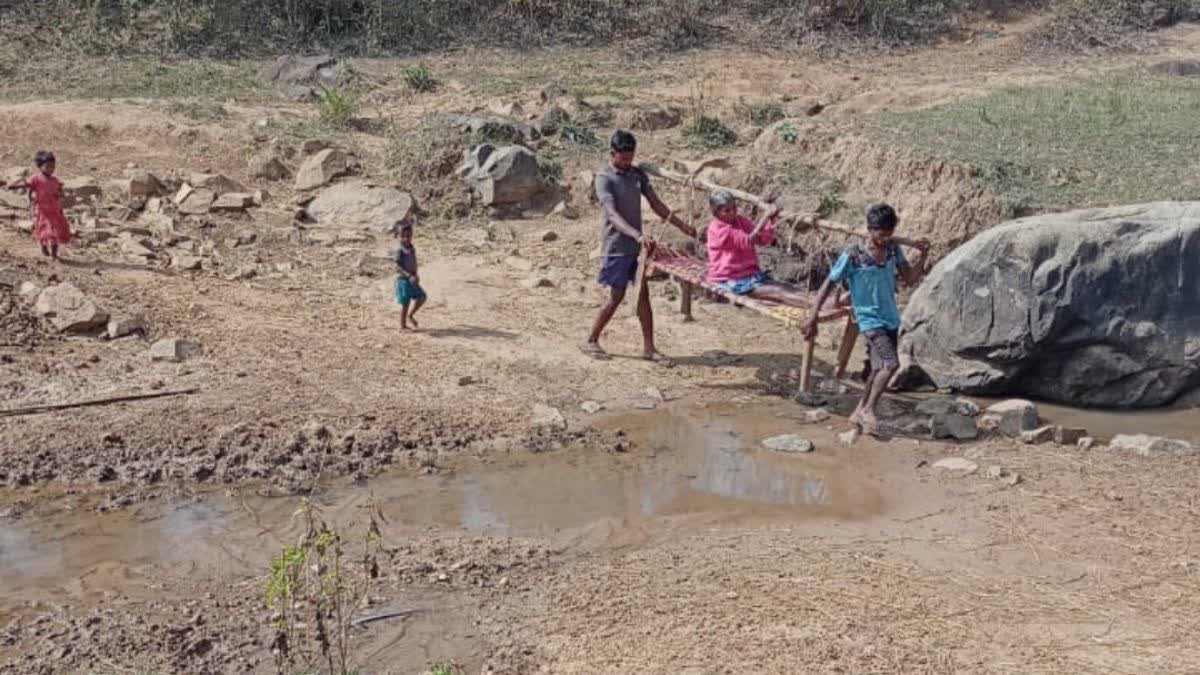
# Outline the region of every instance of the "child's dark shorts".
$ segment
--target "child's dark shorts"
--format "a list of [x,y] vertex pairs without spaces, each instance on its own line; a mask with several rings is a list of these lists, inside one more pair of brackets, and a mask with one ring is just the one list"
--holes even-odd
[[874,329],[864,333],[871,370],[876,371],[887,369],[894,369],[899,367],[898,350],[898,331],[890,329]]
[[615,288],[628,286],[636,282],[639,263],[638,256],[607,256],[603,258],[602,266],[597,279],[599,284]]

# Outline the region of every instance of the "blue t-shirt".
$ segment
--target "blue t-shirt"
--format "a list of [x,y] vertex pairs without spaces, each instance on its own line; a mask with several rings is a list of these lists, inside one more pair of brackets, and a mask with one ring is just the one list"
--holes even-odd
[[900,324],[899,310],[895,298],[897,269],[909,265],[900,246],[889,242],[884,264],[880,265],[862,243],[853,243],[845,249],[831,270],[830,279],[834,282],[847,282],[850,288],[851,300],[860,332],[882,329],[898,331]]

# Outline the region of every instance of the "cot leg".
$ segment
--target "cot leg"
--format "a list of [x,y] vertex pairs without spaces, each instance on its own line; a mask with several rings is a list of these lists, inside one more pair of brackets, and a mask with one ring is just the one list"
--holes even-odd
[[681,281],[681,312],[684,322],[693,322],[692,307],[692,303],[694,286],[691,282]]
[[814,350],[816,341],[815,336],[812,338],[805,338],[802,356],[800,390],[806,393],[811,393],[812,389],[812,380],[811,375]]
[[847,316],[844,332],[840,343],[835,378],[841,381],[845,376],[853,348],[859,334],[858,328],[853,316]]

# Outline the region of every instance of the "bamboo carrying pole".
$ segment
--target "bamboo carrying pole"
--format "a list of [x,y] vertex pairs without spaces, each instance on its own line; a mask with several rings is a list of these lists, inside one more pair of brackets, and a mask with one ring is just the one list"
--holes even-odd
[[[640,162],[638,167],[648,175],[709,192],[721,190],[727,191],[737,199],[753,204],[761,209],[768,209],[772,206],[758,196],[747,192],[722,186],[706,179],[670,170],[649,162]],[[824,219],[813,213],[803,214],[782,209],[778,215],[780,220],[826,231],[852,236],[862,236],[862,232],[857,231],[849,226]]]

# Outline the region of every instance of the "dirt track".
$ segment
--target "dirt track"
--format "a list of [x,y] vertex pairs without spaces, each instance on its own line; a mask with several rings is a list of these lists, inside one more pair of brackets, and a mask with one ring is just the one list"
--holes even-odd
[[[357,631],[365,672],[420,672],[438,660],[456,660],[463,671],[530,672],[1188,672],[1196,669],[1200,565],[1190,544],[1200,533],[1191,459],[1148,459],[990,440],[967,446],[901,440],[839,445],[844,419],[800,427],[800,407],[776,395],[795,390],[797,335],[751,313],[700,301],[696,323],[682,323],[667,283],[652,284],[660,344],[680,365],[668,370],[641,361],[637,321],[625,307],[605,335],[613,362],[595,362],[577,350],[602,296],[591,282],[597,213],[587,206],[580,220],[505,221],[489,233],[470,225],[429,225],[418,230],[423,282],[432,296],[418,333],[400,333],[385,239],[378,234],[323,243],[294,238],[287,188],[274,188],[274,201],[249,219],[216,219],[204,236],[217,241],[253,228],[256,243],[230,252],[230,268],[249,260],[269,271],[248,280],[131,266],[103,246],[73,245],[59,268],[44,263],[27,237],[6,226],[0,232],[0,407],[9,408],[195,387],[194,395],[0,420],[0,621],[0,673],[71,671],[270,672],[270,613],[262,604],[262,575],[271,554],[295,537],[294,494],[312,492],[338,523],[355,524],[367,490],[390,499],[390,547],[375,606],[422,610],[414,617]],[[255,118],[306,111],[292,104],[237,110],[233,119],[173,135],[180,122],[145,102],[69,102],[6,105],[0,119],[0,165],[22,166],[37,146],[54,145],[63,175],[118,176],[128,163],[165,174],[177,169],[220,171],[242,181]],[[693,67],[718,77],[750,72],[722,95],[759,93],[783,66],[796,73],[769,93],[837,92],[834,119],[882,107],[919,107],[988,88],[1130,63],[1114,60],[1023,64],[1002,40],[989,47],[963,47],[838,66],[794,64],[765,57],[696,57]],[[149,335],[111,341],[54,335],[31,320],[11,294],[25,281],[47,282],[71,281],[110,313],[145,318]],[[786,431],[802,432],[818,446],[812,457],[777,457],[760,450],[761,438]],[[203,354],[179,364],[150,362],[149,342],[169,335],[200,343]],[[146,535],[148,525],[208,504],[215,514],[195,528]],[[561,409],[568,429],[547,431],[529,425],[535,403]],[[930,463],[960,454],[980,464],[978,474],[962,476],[934,471]],[[447,93],[398,110],[401,117],[463,104]],[[491,500],[484,524],[461,513],[479,484]],[[911,185],[878,167],[862,174],[881,193]],[[678,148],[667,133],[646,136],[646,156],[667,156]],[[1192,45],[1196,31],[1181,27],[1161,54]],[[369,171],[381,150],[366,136],[357,140]],[[823,486],[816,508],[797,497],[815,479]],[[821,342],[822,374],[832,359],[833,326]],[[945,59],[962,58],[966,71],[949,76]],[[553,288],[526,288],[532,276],[548,278]],[[605,406],[598,416],[582,412],[584,400]],[[992,466],[1005,469],[1002,481],[985,477]]]

